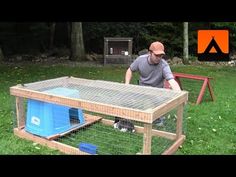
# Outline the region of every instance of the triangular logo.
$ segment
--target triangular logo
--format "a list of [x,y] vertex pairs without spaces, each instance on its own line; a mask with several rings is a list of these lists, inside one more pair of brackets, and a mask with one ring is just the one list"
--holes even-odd
[[227,30],[199,30],[198,33],[198,48],[197,52],[198,56],[198,60],[203,61],[228,61],[229,59],[229,31]]
[[221,49],[220,48],[216,42],[213,36],[212,39],[204,52],[205,53],[222,53]]
[[212,50],[209,51],[209,53],[217,53],[216,49],[214,47],[210,49]]

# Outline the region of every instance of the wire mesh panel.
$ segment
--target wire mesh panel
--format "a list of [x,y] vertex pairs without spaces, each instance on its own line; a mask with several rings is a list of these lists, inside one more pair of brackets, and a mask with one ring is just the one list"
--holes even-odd
[[[178,91],[133,85],[127,85],[120,83],[98,80],[92,80],[70,77],[63,77],[54,79],[14,86],[10,88],[10,93],[16,97],[17,130],[15,128],[15,133],[26,138],[39,141],[48,141],[49,145],[62,151],[67,152],[66,148],[69,147],[71,153],[76,153],[85,152],[85,154],[135,154],[139,153],[152,154],[170,153],[175,150],[183,142],[184,136],[182,133],[182,117],[184,104],[187,100],[187,92],[183,91]],[[162,130],[154,126],[153,122],[164,116],[167,127]],[[27,104],[24,109],[24,99],[27,99]],[[178,145],[171,146],[174,140]],[[170,151],[165,151],[168,146]],[[57,148],[62,145],[64,148]],[[120,119],[116,123],[116,118]],[[34,134],[33,138],[30,134]],[[173,110],[176,110],[173,115]]]

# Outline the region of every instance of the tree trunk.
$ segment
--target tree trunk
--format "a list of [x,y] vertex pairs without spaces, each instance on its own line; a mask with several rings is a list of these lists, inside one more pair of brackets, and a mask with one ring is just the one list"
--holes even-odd
[[185,64],[189,64],[189,59],[188,44],[188,22],[184,22],[183,27],[184,25],[184,32],[183,34],[184,38],[183,51],[183,63]]
[[50,36],[49,49],[52,49],[54,47],[54,43],[55,29],[56,23],[52,23],[50,27]]
[[70,22],[67,23],[67,27],[68,35],[67,33],[68,37],[67,35],[68,41],[67,42],[68,48],[71,48],[71,33],[72,35],[71,31],[71,27],[72,23]]
[[4,61],[4,57],[1,47],[0,48],[0,62],[3,61]]
[[84,59],[85,59],[85,54],[83,38],[82,27],[82,23],[80,22],[72,22],[71,35],[71,55],[70,60],[76,61],[80,61]]

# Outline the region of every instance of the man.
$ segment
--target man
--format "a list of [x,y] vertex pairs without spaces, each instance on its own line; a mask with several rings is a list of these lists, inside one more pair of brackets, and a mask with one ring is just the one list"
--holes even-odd
[[[135,60],[126,71],[125,80],[125,84],[129,84],[132,78],[132,73],[138,71],[140,75],[139,81],[139,85],[156,87],[161,88],[165,87],[164,86],[164,81],[166,80],[169,82],[170,86],[173,90],[181,90],[178,84],[175,80],[168,63],[163,59],[164,54],[165,56],[164,46],[161,42],[157,41],[155,42],[154,42],[150,45],[148,54],[145,54],[138,57]],[[161,126],[163,125],[164,117],[161,117],[155,121],[156,125]]]

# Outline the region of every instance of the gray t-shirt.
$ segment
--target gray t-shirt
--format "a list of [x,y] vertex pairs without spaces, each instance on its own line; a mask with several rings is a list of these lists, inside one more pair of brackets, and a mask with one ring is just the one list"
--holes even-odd
[[136,72],[134,71],[138,71],[140,75],[139,83],[140,85],[149,86],[161,88],[165,87],[164,86],[164,79],[169,80],[174,78],[168,63],[163,59],[161,59],[159,64],[150,64],[148,61],[149,54],[144,54],[146,55],[142,55],[135,59],[135,60],[130,66],[131,71]]

